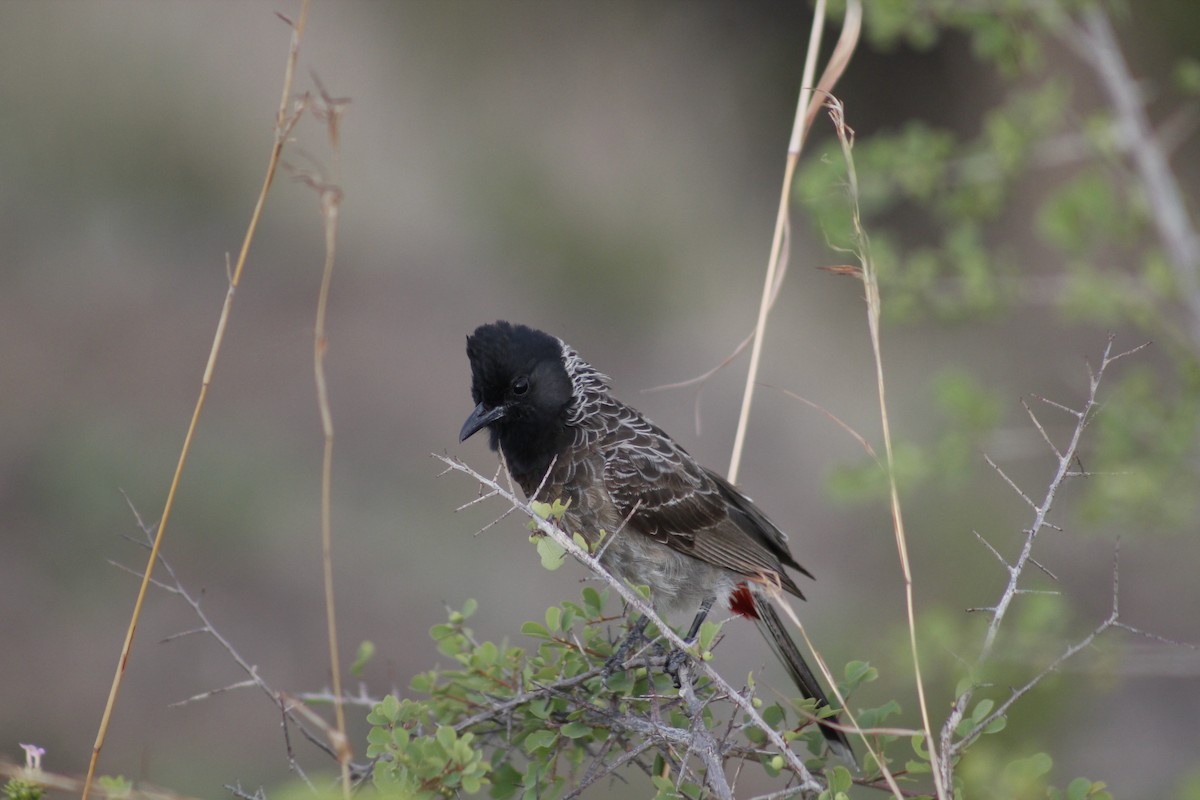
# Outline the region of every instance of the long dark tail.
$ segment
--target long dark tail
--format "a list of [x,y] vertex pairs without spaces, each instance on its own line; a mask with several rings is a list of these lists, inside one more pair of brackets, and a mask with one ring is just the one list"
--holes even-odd
[[[753,598],[756,624],[777,657],[785,667],[797,687],[805,697],[817,700],[819,707],[831,705],[817,680],[788,633],[782,621],[768,600],[749,592]],[[844,733],[821,720],[817,723],[832,752],[848,764],[857,767],[857,762],[849,742]],[[838,724],[840,718],[836,716],[827,719]]]

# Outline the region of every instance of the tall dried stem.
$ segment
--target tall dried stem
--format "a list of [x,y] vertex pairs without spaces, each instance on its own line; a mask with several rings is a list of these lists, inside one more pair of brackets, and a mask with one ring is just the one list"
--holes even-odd
[[291,43],[286,63],[282,94],[276,118],[275,134],[266,174],[240,250],[236,265],[231,272],[227,292],[202,380],[202,385],[186,433],[136,600],[92,751],[82,793],[83,800],[87,799],[132,648],[135,633],[153,570],[159,553],[182,474],[205,401],[222,343],[234,297],[258,223],[261,217],[267,195],[275,176],[284,144],[297,119],[297,113],[290,113],[289,108],[295,66],[310,6],[312,0],[303,0],[299,17],[292,25]]

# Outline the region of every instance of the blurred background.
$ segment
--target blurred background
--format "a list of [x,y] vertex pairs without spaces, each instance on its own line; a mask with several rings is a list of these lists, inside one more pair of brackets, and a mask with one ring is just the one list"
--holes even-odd
[[[479,323],[508,318],[556,333],[612,378],[614,388],[712,467],[727,466],[747,363],[743,356],[699,387],[647,390],[698,376],[721,362],[754,326],[811,15],[806,3],[316,3],[301,50],[296,89],[312,90],[314,72],[333,96],[350,98],[341,146],[342,224],[331,298],[327,366],[336,432],[333,515],[339,625],[345,663],[365,638],[378,647],[362,679],[377,694],[440,662],[426,631],[469,597],[481,602],[472,624],[479,637],[512,639],[549,604],[578,595],[582,568],[542,571],[517,519],[473,535],[503,509],[491,503],[454,513],[477,489],[429,456],[448,452],[490,473],[496,463],[483,438],[456,442],[471,404],[463,338]],[[994,604],[1006,576],[972,530],[1012,557],[1031,512],[982,459],[985,451],[1039,501],[1054,464],[1018,402],[1034,393],[1077,405],[1110,330],[1120,350],[1154,338],[1157,346],[1115,366],[1101,395],[1132,428],[1094,426],[1082,463],[1110,476],[1068,485],[1036,552],[1059,581],[1028,575],[1030,587],[1062,591],[1061,597],[1017,599],[1013,638],[1000,651],[1018,684],[1108,615],[1114,542],[1121,537],[1122,618],[1165,637],[1200,643],[1195,341],[1145,207],[1124,194],[1096,212],[1110,183],[1076,185],[1089,159],[1038,160],[1043,143],[1102,128],[1105,96],[1088,64],[1049,37],[1037,53],[1019,52],[1025,23],[1015,15],[991,36],[1016,36],[1015,68],[988,52],[980,19],[944,27],[918,4],[867,3],[868,35],[837,90],[859,141],[865,212],[884,276],[884,350],[934,719],[944,715],[985,624],[962,609]],[[297,15],[299,3],[281,2],[8,2],[0,6],[0,373],[4,388],[0,429],[0,754],[17,761],[20,741],[46,746],[48,769],[84,773],[138,583],[110,560],[141,570],[146,556],[126,497],[149,522],[160,514],[226,292],[226,253],[236,255],[265,170],[290,30],[275,14]],[[318,532],[321,432],[312,375],[312,330],[324,243],[316,194],[281,170],[252,250],[162,552],[226,636],[274,687],[294,693],[328,686]],[[800,612],[829,663],[868,659],[884,673],[857,701],[872,706],[896,697],[906,726],[918,721],[905,647],[902,575],[877,474],[853,437],[785,391],[813,400],[881,447],[861,284],[814,268],[853,262],[817,207],[845,216],[845,192],[824,120],[811,139],[794,213],[790,271],[769,326],[740,483],[790,535],[794,553],[818,578]],[[1080,775],[1107,782],[1118,797],[1200,796],[1200,659],[1193,650],[1111,634],[1020,703],[1006,732],[979,747],[973,767],[982,786],[1006,760],[1048,750],[1056,786]],[[151,591],[99,771],[211,797],[226,783],[272,787],[289,778],[277,710],[253,689],[173,708],[170,704],[243,678],[228,655],[206,636],[160,641],[198,623],[178,597]],[[1149,94],[1152,123],[1173,123],[1172,166],[1186,197],[1195,198],[1200,172],[1186,57],[1200,54],[1200,7],[1154,0],[1113,18],[1131,72]],[[972,172],[999,210],[963,240],[960,219],[930,207],[950,178],[938,170],[1000,149],[994,108],[1049,81],[1070,81],[1070,90],[1017,115],[1013,130],[1031,135],[1022,168]],[[787,681],[749,626],[731,625],[715,660],[734,681],[763,666],[768,686]],[[327,170],[332,162],[322,128],[307,120],[284,155],[293,169]],[[1099,145],[1106,181],[1136,183],[1119,150]],[[908,171],[932,175],[926,192],[884,196]],[[928,148],[917,134],[937,129],[963,150]],[[296,755],[312,771],[334,766],[303,742]],[[1041,408],[1050,435],[1069,435],[1070,419]],[[920,260],[923,245],[951,255],[953,271]],[[1066,211],[1035,216],[1067,184]],[[870,156],[872,141],[922,145]]]

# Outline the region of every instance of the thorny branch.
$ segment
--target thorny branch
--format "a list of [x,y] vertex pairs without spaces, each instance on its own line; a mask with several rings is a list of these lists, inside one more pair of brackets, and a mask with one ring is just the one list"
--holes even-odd
[[[1142,350],[1149,342],[1114,355],[1113,350],[1114,336],[1109,336],[1098,367],[1094,369],[1089,366],[1089,382],[1083,406],[1078,409],[1040,397],[1036,398],[1048,406],[1076,418],[1076,424],[1066,446],[1060,449],[1053,443],[1035,414],[1026,403],[1022,403],[1056,460],[1056,469],[1040,502],[1035,502],[989,458],[984,458],[1033,512],[1032,524],[1024,531],[1024,540],[1017,559],[1010,563],[976,531],[976,536],[1003,565],[1008,574],[1008,582],[995,605],[977,610],[990,612],[991,616],[975,666],[976,670],[990,659],[1002,624],[1014,598],[1027,591],[1020,585],[1027,566],[1034,565],[1053,577],[1032,555],[1033,545],[1043,528],[1062,530],[1049,522],[1048,517],[1058,493],[1068,478],[1086,473],[1071,468],[1077,463],[1079,447],[1085,430],[1097,412],[1097,392],[1107,370],[1117,360]],[[1004,715],[1013,703],[1066,661],[1085,648],[1098,636],[1114,626],[1134,630],[1118,620],[1117,567],[1114,558],[1113,606],[1111,615],[1082,640],[1068,648],[1042,672],[1012,694],[1009,698],[966,734],[956,737],[956,730],[962,721],[978,687],[970,687],[957,698],[940,732],[941,749],[945,757],[942,766],[944,779],[949,786],[955,756],[968,746],[992,723]]]
[[715,794],[723,800],[733,800],[732,790],[724,773],[722,748],[705,725],[703,714],[703,705],[696,695],[691,680],[689,663],[685,662],[679,668],[678,676],[681,686],[681,692],[692,720],[691,737],[688,743],[688,752],[696,752],[704,763],[706,771],[706,779]]
[[[295,706],[268,684],[259,673],[257,666],[250,663],[212,622],[199,599],[185,588],[170,563],[159,553],[156,561],[169,578],[169,582],[151,579],[151,583],[158,588],[181,598],[192,610],[200,622],[200,627],[166,637],[163,641],[170,641],[187,635],[204,634],[211,636],[247,676],[246,680],[195,695],[174,704],[182,705],[206,699],[216,694],[239,688],[256,687],[265,694],[280,711],[283,717],[283,726],[286,739],[288,720],[297,727],[308,741],[336,760],[338,755],[333,747],[310,729],[297,715]],[[135,543],[148,547],[154,536],[154,526],[144,522],[140,513],[126,497],[137,524],[147,539]],[[311,787],[308,777],[295,758],[289,743],[287,749],[289,768]],[[113,565],[139,576],[141,573],[118,564]]]
[[[696,722],[691,729],[675,727],[659,720],[595,709],[591,712],[616,734],[610,741],[616,742],[622,734],[641,737],[642,741],[602,768],[591,770],[576,792],[636,759],[649,748],[662,747],[669,751],[679,748],[698,754],[711,775],[709,781],[717,797],[732,798],[732,791],[720,766],[724,758],[756,759],[769,751],[715,739],[704,726],[699,716],[702,709],[689,683],[683,698],[671,698],[662,708],[667,709],[686,702]],[[173,705],[187,705],[236,689],[256,687],[266,694],[282,714],[289,767],[313,789],[313,785],[294,757],[288,734],[288,720],[297,727],[306,738],[335,760],[336,751],[306,724],[302,716],[312,713],[306,706],[296,704],[291,697],[272,688],[259,672],[213,624],[198,597],[187,590],[168,561],[160,555],[156,561],[170,580],[150,580],[155,587],[182,598],[197,616],[201,625],[163,638],[164,642],[198,634],[206,634],[214,638],[248,677],[244,680],[193,695]],[[491,722],[497,723],[494,733],[504,733],[506,719],[519,707],[540,697],[565,695],[603,674],[603,667],[521,691],[512,697],[493,701],[488,707],[456,724],[455,729],[461,733],[472,728],[482,735],[488,735],[488,731],[479,731],[478,726]],[[347,705],[373,707],[381,701],[360,687],[357,694],[334,695],[328,691],[303,693],[294,698],[302,703],[331,703],[336,699]],[[635,656],[625,661],[624,668],[662,669],[666,656]],[[147,538],[153,535],[153,527],[144,523],[137,509],[130,503],[135,519]],[[353,765],[353,773],[361,777],[370,773],[365,765]],[[313,721],[314,725],[329,734],[334,730],[322,721]],[[798,786],[811,791],[817,786],[808,775],[808,782]],[[259,796],[249,794],[237,787],[236,796],[248,798]],[[137,571],[119,564],[113,565],[137,576]],[[684,763],[680,775],[688,774]],[[133,541],[145,547],[146,541]]]
[[[594,556],[581,547],[560,529],[535,513],[531,507],[495,480],[488,478],[459,459],[436,453],[432,455],[447,465],[447,472],[454,471],[464,473],[526,515],[535,523],[539,531],[549,537],[608,584],[620,595],[630,608],[637,611],[655,625],[671,647],[686,650],[689,646],[659,616],[648,603],[629,587],[609,574]],[[788,766],[798,777],[802,791],[818,792],[823,788],[778,732],[765,722],[748,697],[739,692],[708,664],[702,661],[695,664],[696,672],[705,677],[757,726],[786,761]],[[706,778],[710,789],[719,794],[721,783],[728,785],[723,770],[709,770]],[[664,729],[647,720],[629,719],[625,722],[635,728],[644,727],[647,734],[662,734]],[[685,740],[690,743],[695,738],[689,730]]]

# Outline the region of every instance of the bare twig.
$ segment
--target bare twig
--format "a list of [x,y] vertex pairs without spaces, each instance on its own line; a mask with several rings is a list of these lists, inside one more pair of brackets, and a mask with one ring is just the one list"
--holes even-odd
[[216,695],[241,688],[246,688],[258,685],[256,680],[252,678],[196,694],[182,700],[170,703],[168,707],[181,707],[199,701],[208,699]]
[[460,734],[481,723],[502,716],[507,712],[544,695],[571,689],[603,674],[603,668],[597,668],[550,684],[540,685],[534,689],[521,692],[502,701],[497,702],[485,711],[459,721],[453,728]]
[[295,66],[311,0],[303,0],[298,20],[293,24],[291,42],[286,63],[282,94],[276,117],[275,134],[265,178],[247,229],[235,268],[232,273],[198,396],[169,488],[157,531],[143,576],[92,751],[82,791],[82,800],[87,800],[98,761],[132,648],[135,632],[151,577],[193,438],[205,401],[224,336],[234,295],[270,188],[276,172],[283,146],[300,112],[288,113]]
[[1030,418],[1033,424],[1041,436],[1044,442],[1049,446],[1051,450],[1057,458],[1061,459],[1062,455],[1056,446],[1050,438],[1046,431],[1023,397],[1020,402]]
[[314,75],[321,102],[314,106],[314,115],[326,124],[333,162],[331,176],[327,179],[318,179],[310,173],[299,177],[318,193],[324,226],[325,248],[322,278],[318,295],[314,333],[314,377],[323,437],[323,451],[320,488],[323,583],[326,611],[328,645],[337,735],[330,738],[339,744],[337,756],[340,768],[343,797],[349,800],[351,789],[350,762],[353,755],[349,745],[342,702],[341,675],[336,620],[332,557],[331,490],[334,429],[324,365],[328,344],[326,326],[329,293],[335,260],[339,217],[342,192],[339,186],[340,122],[347,100],[332,98]]
[[993,468],[1001,477],[1025,502],[1031,509],[1037,509],[1038,507],[1036,503],[1024,493],[1010,477],[985,453],[983,456],[987,464]]
[[[359,692],[355,694],[344,693],[340,698],[343,705],[372,709],[383,701],[382,697],[370,695],[366,690],[365,685],[360,685]],[[335,703],[334,695],[328,691],[320,692],[306,692],[298,693],[295,697],[302,702],[308,704]]]
[[249,793],[241,786],[240,781],[233,784],[226,784],[222,787],[227,790],[232,796],[241,800],[267,800],[267,796],[264,790],[261,786],[252,793]]
[[690,666],[686,661],[679,667],[678,676],[681,687],[681,693],[692,717],[692,734],[688,747],[698,753],[705,766],[705,780],[711,790],[723,800],[733,800],[732,790],[726,778],[720,746],[705,725],[702,704],[696,696],[690,674]]
[[636,759],[647,750],[655,746],[654,741],[648,738],[617,758],[602,771],[589,769],[575,788],[564,796],[563,800],[574,800],[582,795],[583,791],[606,774],[611,774],[625,764]]
[[1011,572],[1012,567],[1002,555],[977,531],[973,530],[972,532],[980,542],[984,544],[988,549],[1004,566],[1006,570]]
[[[257,666],[250,663],[219,630],[212,622],[197,596],[193,595],[181,582],[170,563],[160,554],[155,560],[170,580],[170,584],[155,580],[151,581],[155,586],[178,596],[188,605],[201,623],[200,627],[167,637],[162,641],[170,641],[186,635],[201,633],[211,636],[247,676],[248,680],[197,695],[171,705],[181,705],[216,694],[242,687],[256,687],[270,698],[271,702],[278,707],[285,717],[297,725],[306,739],[335,759],[337,754],[334,748],[303,724],[302,720],[293,715],[293,709],[260,675]],[[145,523],[132,503],[126,498],[138,524],[146,538],[139,545],[150,548],[154,539],[153,527]],[[289,762],[294,771],[303,776],[299,767],[289,754]],[[136,571],[116,563],[117,567],[136,576],[142,576]]]
[[826,408],[790,390],[780,388],[779,390],[787,396],[807,405],[823,414],[843,430],[855,439],[865,451],[878,465],[882,466],[878,456],[874,449],[865,437]]

